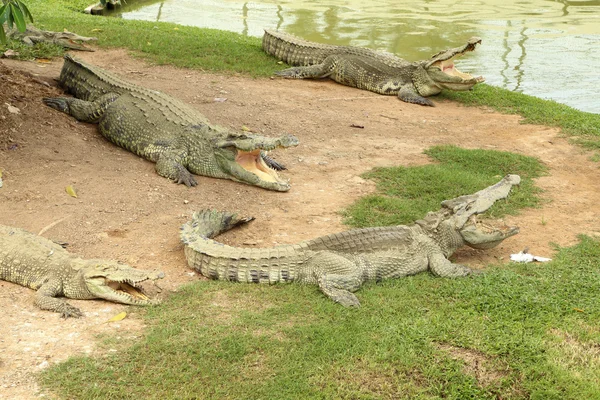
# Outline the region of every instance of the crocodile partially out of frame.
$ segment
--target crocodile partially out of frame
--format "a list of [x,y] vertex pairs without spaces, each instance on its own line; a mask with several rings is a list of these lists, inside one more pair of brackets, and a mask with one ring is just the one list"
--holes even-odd
[[133,305],[149,305],[159,302],[148,297],[140,286],[144,282],[164,278],[164,273],[139,270],[112,260],[94,259],[82,259],[68,252],[61,246],[43,237],[35,235],[22,229],[0,225],[0,280],[11,282],[36,290],[35,303],[39,308],[59,313],[64,317],[82,317],[81,311],[64,300],[56,297],[62,296],[73,299],[103,299],[118,303]]
[[32,25],[27,25],[26,30],[22,33],[15,27],[7,30],[7,37],[16,40],[20,41],[29,46],[33,46],[38,43],[57,45],[70,50],[88,51],[92,52],[95,50],[83,44],[90,41],[97,41],[97,38],[93,37],[84,37],[72,32],[66,31],[60,32],[48,31],[39,29]]
[[297,282],[318,285],[323,293],[334,301],[346,306],[360,306],[359,300],[353,293],[366,281],[376,281],[416,274],[428,270],[439,277],[460,277],[472,274],[472,270],[465,266],[453,263],[447,259],[458,249],[465,245],[478,249],[489,249],[519,232],[517,227],[494,227],[477,220],[476,215],[486,211],[498,200],[508,197],[511,187],[520,183],[519,175],[508,175],[499,182],[474,194],[443,201],[440,211],[430,213],[423,219],[410,226],[394,226],[357,229],[321,237],[292,245],[252,249],[231,247],[217,242],[211,238],[236,226],[252,220],[252,218],[241,218],[232,213],[207,210],[195,213],[192,220],[181,227],[181,234],[188,265],[208,278],[241,282],[269,283],[284,282]]
[[481,39],[477,37],[470,38],[465,45],[439,52],[427,60],[412,62],[400,58],[390,53],[352,46],[339,46],[312,42],[279,31],[265,30],[262,43],[263,51],[295,67],[276,72],[275,75],[287,78],[329,78],[341,84],[386,95],[396,95],[405,102],[430,106],[434,106],[433,102],[425,97],[438,94],[444,89],[460,91],[470,90],[475,84],[485,81],[483,77],[474,77],[455,68],[453,59],[475,49],[477,44],[481,44]]
[[130,83],[109,72],[66,55],[59,82],[75,97],[44,98],[44,102],[49,106],[70,115],[83,122],[98,123],[101,134],[115,144],[156,163],[156,171],[160,175],[188,186],[196,186],[197,182],[191,173],[218,178],[228,179],[276,191],[286,191],[290,189],[288,181],[280,178],[275,170],[280,166],[266,156],[266,152],[281,147],[297,146],[298,141],[294,136],[284,135],[278,138],[271,138],[251,133],[237,132],[210,124],[204,116],[186,104],[163,93]]

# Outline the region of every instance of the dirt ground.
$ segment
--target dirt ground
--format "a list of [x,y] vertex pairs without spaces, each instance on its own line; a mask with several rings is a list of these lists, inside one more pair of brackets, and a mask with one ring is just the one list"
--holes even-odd
[[[455,144],[463,147],[504,150],[540,158],[550,169],[550,175],[536,180],[549,202],[541,209],[526,210],[518,217],[505,218],[507,223],[521,226],[521,233],[491,251],[461,250],[458,261],[478,268],[528,247],[534,255],[553,256],[552,242],[562,245],[575,244],[579,233],[600,235],[599,164],[588,160],[590,154],[571,144],[553,128],[520,124],[520,117],[503,115],[483,108],[467,108],[456,103],[434,99],[436,108],[404,104],[393,96],[387,97],[329,82],[264,79],[219,75],[162,66],[152,66],[129,56],[125,51],[114,50],[76,55],[141,85],[165,92],[190,104],[206,115],[213,123],[239,130],[243,126],[267,135],[294,134],[302,141],[298,147],[274,153],[274,157],[290,169],[283,173],[294,185],[288,193],[272,192],[230,181],[198,177],[199,185],[193,189],[174,184],[154,173],[154,165],[102,139],[96,126],[82,123],[42,105],[41,97],[61,95],[53,80],[58,77],[62,60],[47,63],[0,61],[0,163],[3,185],[0,189],[0,224],[20,227],[49,238],[69,242],[68,250],[86,257],[116,259],[142,269],[162,269],[167,275],[153,291],[163,299],[184,283],[205,279],[187,269],[177,228],[195,211],[209,206],[255,216],[257,221],[220,239],[230,244],[263,247],[294,242],[346,229],[338,212],[360,197],[373,191],[375,185],[359,176],[375,166],[413,166],[431,162],[421,151],[436,144]],[[144,324],[133,309],[127,319],[114,323],[105,322],[127,307],[103,301],[70,301],[85,312],[85,318],[64,320],[57,314],[38,310],[33,304],[33,290],[0,280],[0,398],[27,399],[41,396],[33,374],[72,355],[97,353],[97,335],[109,333],[125,337],[138,337]],[[70,184],[77,190],[78,198],[69,197],[64,188]]]

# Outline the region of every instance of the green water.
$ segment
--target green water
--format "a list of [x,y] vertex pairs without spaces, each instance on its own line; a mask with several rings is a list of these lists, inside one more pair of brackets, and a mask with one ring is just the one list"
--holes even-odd
[[278,29],[318,42],[360,46],[389,51],[409,60],[424,59],[443,49],[462,45],[470,36],[480,36],[484,43],[474,52],[460,60],[458,66],[463,71],[485,76],[487,83],[547,99],[552,99],[584,111],[600,113],[600,71],[600,0],[562,1],[539,0],[521,1],[450,1],[446,0],[398,1],[343,1],[339,0],[309,1],[284,1],[190,0],[140,1],[128,0],[128,5],[118,15],[128,19],[155,20],[232,31],[253,36],[262,36],[263,28]]

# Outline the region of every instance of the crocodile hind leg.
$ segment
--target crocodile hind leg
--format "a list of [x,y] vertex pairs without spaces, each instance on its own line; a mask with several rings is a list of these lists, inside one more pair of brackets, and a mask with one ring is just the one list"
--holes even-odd
[[304,66],[294,67],[275,72],[275,75],[286,78],[305,79],[314,79],[325,78],[331,75],[336,67],[336,60],[335,56],[329,56],[324,59],[322,63],[308,66]]
[[360,303],[357,297],[352,293],[358,290],[364,281],[362,270],[356,263],[340,255],[330,252],[325,251],[317,253],[309,262],[314,275],[322,292],[332,300],[346,307],[359,307]]
[[109,105],[115,101],[120,96],[115,93],[108,93],[99,97],[94,101],[87,101],[71,97],[43,98],[43,102],[52,108],[70,115],[77,119],[79,121],[91,123],[97,123],[104,114]]

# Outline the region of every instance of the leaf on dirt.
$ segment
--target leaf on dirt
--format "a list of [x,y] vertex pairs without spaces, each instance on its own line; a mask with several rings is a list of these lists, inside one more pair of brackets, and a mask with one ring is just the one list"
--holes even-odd
[[20,109],[9,104],[10,103],[5,103],[5,104],[7,107],[9,112],[13,114],[18,114],[20,113]]
[[67,194],[71,196],[72,197],[76,198],[78,197],[76,192],[72,185],[67,185],[65,189]]
[[228,99],[226,98],[220,97],[216,97],[215,99],[214,97],[214,102],[221,102],[221,103],[226,101]]
[[111,322],[115,322],[123,320],[127,315],[127,313],[125,312],[121,312],[108,320],[107,323]]
[[41,63],[51,63],[51,60],[46,58],[38,58],[37,57],[36,62]]
[[245,132],[249,132],[250,131],[250,127],[249,129],[248,127],[244,125],[244,126],[241,127],[241,130]]

